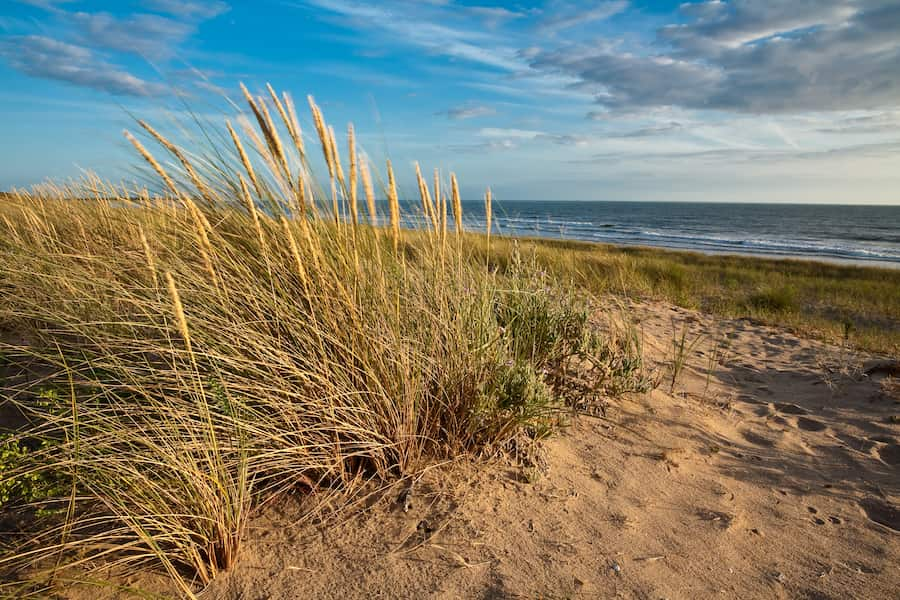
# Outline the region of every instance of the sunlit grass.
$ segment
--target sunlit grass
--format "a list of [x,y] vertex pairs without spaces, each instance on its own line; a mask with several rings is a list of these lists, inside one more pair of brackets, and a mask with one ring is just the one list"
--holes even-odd
[[[336,136],[311,98],[313,121],[325,161],[327,183],[314,180],[292,100],[269,89],[268,99],[245,94],[251,117],[205,137],[221,141],[210,148],[183,148],[143,121],[144,138],[128,134],[155,188],[123,190],[93,178],[70,187],[45,187],[8,196],[0,206],[0,321],[4,407],[21,421],[5,440],[0,488],[9,492],[2,508],[6,529],[0,561],[0,575],[9,594],[44,593],[68,578],[90,577],[98,569],[162,571],[183,596],[193,595],[239,558],[248,522],[257,508],[284,494],[313,494],[332,489],[351,491],[367,480],[390,481],[438,460],[497,448],[516,436],[539,437],[555,430],[564,411],[645,386],[638,339],[631,330],[595,327],[596,307],[587,296],[560,286],[526,254],[494,243],[490,252],[504,261],[500,272],[456,226],[463,220],[456,176],[418,179],[422,213],[429,224],[423,232],[400,230],[401,208],[393,170],[388,163],[382,193],[389,201],[389,215],[377,215],[372,165],[357,153],[352,128],[343,160]],[[356,177],[361,177],[368,215],[360,212]]]
[[[746,256],[714,255],[648,248],[620,247],[582,242],[521,239],[516,242],[526,253],[533,254],[537,263],[555,277],[597,294],[613,294],[656,299],[730,318],[751,318],[767,324],[786,327],[836,343],[847,343],[861,350],[892,355],[900,355],[900,270],[833,264],[799,260],[780,260]],[[503,265],[513,240],[495,236],[492,242],[491,260]],[[488,252],[482,240],[482,252]]]

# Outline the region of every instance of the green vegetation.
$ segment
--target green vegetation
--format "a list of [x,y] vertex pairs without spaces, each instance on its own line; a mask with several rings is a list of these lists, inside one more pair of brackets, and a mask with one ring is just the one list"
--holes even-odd
[[[32,457],[34,450],[24,443],[16,439],[10,434],[1,434],[0,439],[0,506],[18,503],[37,504],[57,497],[68,492],[64,478],[47,469],[34,470],[23,466],[37,463]],[[37,445],[38,451],[46,451],[51,443],[44,441]]]
[[900,355],[900,270],[830,264],[807,261],[766,259],[754,257],[704,254],[637,247],[620,247],[571,241],[517,240],[493,236],[490,260],[503,264],[512,244],[518,244],[524,254],[533,254],[537,264],[558,279],[598,295],[611,294],[660,299],[686,308],[697,309],[728,318],[750,318],[767,324],[785,327],[838,344],[846,343],[861,350],[892,355]]
[[692,340],[688,342],[688,326],[686,322],[682,324],[680,331],[676,328],[676,324],[673,321],[673,332],[671,342],[671,354],[669,367],[670,373],[670,393],[674,392],[675,387],[688,359],[693,353],[698,344],[704,339],[702,335],[696,337]]
[[[0,550],[1,591],[14,595],[48,592],[59,578],[89,577],[91,569],[157,569],[167,574],[178,592],[188,598],[235,562],[252,513],[278,496],[341,489],[351,492],[367,480],[392,481],[435,461],[490,450],[549,433],[572,411],[630,390],[647,389],[636,334],[595,320],[603,315],[590,297],[565,288],[509,247],[502,270],[495,269],[448,225],[462,220],[457,183],[436,177],[432,188],[419,176],[422,211],[430,225],[426,232],[402,232],[399,226],[399,202],[390,163],[383,192],[391,199],[388,217],[377,214],[369,167],[358,158],[351,128],[343,164],[333,132],[310,101],[328,172],[325,186],[315,184],[289,96],[247,99],[257,128],[245,127],[241,138],[230,126],[218,147],[189,152],[141,122],[147,137],[164,150],[168,159],[159,161],[141,141],[129,136],[149,167],[148,178],[163,182],[165,194],[115,188],[95,179],[67,188],[46,187],[9,196],[0,206],[0,351],[7,360],[0,389],[4,405],[26,423],[4,439],[2,516],[18,515],[18,532],[4,536]],[[357,179],[361,177],[368,215],[360,218]],[[283,119],[276,128],[265,103]],[[47,441],[26,451],[31,439]]]

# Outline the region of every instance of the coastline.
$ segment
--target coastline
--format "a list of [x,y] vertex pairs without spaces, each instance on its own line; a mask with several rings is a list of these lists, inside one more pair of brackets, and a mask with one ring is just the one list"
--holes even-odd
[[783,254],[747,251],[703,249],[661,245],[653,245],[637,242],[633,243],[623,242],[612,243],[602,242],[587,242],[616,247],[635,247],[650,250],[659,250],[680,253],[692,253],[709,256],[738,257],[745,257],[766,260],[808,263],[819,263],[828,265],[845,266],[891,270],[900,270],[900,262],[855,258],[845,258],[813,254]]
[[[871,265],[895,269],[900,268],[900,230],[893,224],[900,221],[900,208],[893,206],[866,206],[778,204],[623,202],[506,201],[496,203],[492,220],[493,233],[500,235],[534,237],[546,239],[570,239],[604,244],[638,246],[716,254],[730,254],[820,261],[838,264]],[[484,207],[475,202],[464,202],[467,216],[465,226],[468,231],[485,231]],[[406,217],[410,226],[418,225],[420,219],[414,206],[410,206],[412,214]]]
[[572,242],[614,249],[631,249],[635,248],[650,251],[659,251],[677,254],[693,254],[714,257],[731,257],[778,261],[821,264],[834,266],[855,267],[894,271],[900,271],[900,262],[855,258],[844,258],[811,254],[784,254],[757,252],[742,252],[735,250],[718,250],[647,244],[642,242],[632,242],[622,241],[612,242],[585,240],[578,238],[510,235],[502,234],[494,234],[499,238],[525,240],[533,242]]
[[[8,424],[19,472],[63,476],[78,456],[78,475],[107,483],[96,495],[120,511],[101,524],[115,534],[136,515],[150,515],[159,537],[187,532],[178,546],[131,573],[107,569],[101,594],[75,562],[67,598],[123,598],[132,589],[189,598],[206,586],[208,596],[235,600],[260,593],[277,600],[305,595],[325,598],[519,596],[605,597],[612,593],[661,596],[675,588],[702,598],[724,590],[764,597],[776,584],[792,597],[815,593],[877,598],[896,588],[897,485],[893,470],[900,456],[899,393],[893,374],[900,349],[900,270],[555,239],[439,233],[364,226],[352,229],[330,219],[278,223],[229,207],[111,210],[99,204],[30,199],[6,206],[2,303],[10,332],[0,370],[26,397],[19,405],[41,418],[36,427],[15,411]],[[224,531],[230,561],[198,580],[204,549]],[[38,487],[16,502],[69,503],[72,487]],[[62,449],[30,453],[19,444],[52,426]],[[435,448],[410,446],[400,458],[384,454],[407,440],[442,440]],[[61,344],[84,386],[76,389],[70,368],[54,369]],[[44,343],[34,321],[58,323],[63,332]],[[872,578],[841,580],[842,568],[860,562]],[[354,475],[360,455],[384,471]],[[23,357],[44,360],[51,375],[39,377]],[[727,578],[696,568],[712,562],[726,566]],[[81,364],[86,342],[103,362]],[[185,571],[161,571],[174,556]],[[274,482],[261,489],[249,486],[255,477]],[[59,239],[79,245],[62,255]],[[10,547],[7,565],[24,554]],[[189,528],[216,522],[215,531]]]

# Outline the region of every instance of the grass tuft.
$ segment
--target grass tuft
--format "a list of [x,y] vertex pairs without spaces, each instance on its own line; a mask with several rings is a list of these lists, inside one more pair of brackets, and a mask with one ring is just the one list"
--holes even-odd
[[[21,417],[22,426],[5,438],[0,464],[1,516],[16,523],[0,546],[1,593],[53,593],[53,582],[150,569],[167,574],[175,593],[190,598],[238,560],[253,512],[278,497],[339,489],[351,492],[363,481],[411,475],[435,460],[495,450],[522,436],[536,438],[552,432],[575,410],[645,386],[637,337],[625,329],[596,329],[597,307],[515,252],[489,270],[476,240],[463,235],[458,182],[452,174],[449,203],[435,177],[434,196],[418,173],[428,232],[400,232],[400,198],[390,162],[382,195],[390,200],[387,232],[378,227],[373,178],[350,128],[347,182],[333,132],[310,97],[310,105],[327,167],[327,186],[313,182],[290,96],[255,97],[243,88],[252,119],[237,118],[257,155],[248,154],[232,125],[203,139],[222,139],[222,147],[185,149],[142,122],[145,137],[162,145],[169,159],[159,162],[136,137],[129,135],[155,188],[124,192],[93,177],[79,185],[43,188],[13,194],[0,205],[0,324],[15,335],[0,338],[0,351],[12,376],[0,388],[4,406]],[[362,177],[369,223],[357,223],[356,174]],[[456,243],[447,243],[448,202],[458,229]]]

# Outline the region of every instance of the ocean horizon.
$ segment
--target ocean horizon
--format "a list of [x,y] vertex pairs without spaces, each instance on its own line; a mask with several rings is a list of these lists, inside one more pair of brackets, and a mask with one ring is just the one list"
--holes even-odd
[[[540,201],[494,200],[492,214],[492,231],[499,235],[575,240],[622,245],[633,245],[721,254],[737,254],[783,258],[811,259],[839,263],[900,268],[900,206],[880,205],[796,204],[704,202],[581,201]],[[464,227],[468,230],[483,231],[485,227],[484,204],[477,201],[463,201]],[[413,208],[404,213],[404,226],[421,227],[421,216]]]

